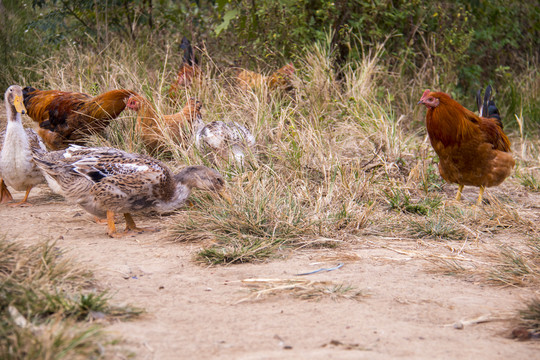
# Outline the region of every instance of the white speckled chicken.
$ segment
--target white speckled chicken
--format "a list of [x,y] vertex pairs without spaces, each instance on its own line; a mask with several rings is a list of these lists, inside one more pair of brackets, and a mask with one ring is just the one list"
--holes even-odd
[[[90,213],[100,218],[107,218],[109,237],[120,237],[132,231],[151,231],[155,229],[145,229],[136,227],[130,213],[155,211],[162,212],[172,211],[184,205],[193,188],[217,192],[230,202],[223,177],[215,170],[202,166],[188,166],[176,175],[163,163],[148,156],[126,152],[112,148],[86,148],[78,146],[70,146],[66,151],[42,152],[34,154],[35,161],[45,174],[51,188],[77,204]],[[114,221],[114,213],[123,213],[126,221],[126,229],[124,233],[117,233]]]
[[211,151],[213,155],[223,159],[227,159],[230,151],[232,152],[234,158],[238,163],[243,164],[243,160],[247,149],[254,147],[256,142],[254,137],[247,128],[235,122],[226,123],[221,121],[215,121],[205,125],[200,117],[196,119],[195,128],[195,143],[196,147],[203,151],[206,149]]
[[6,186],[7,185],[18,191],[26,191],[25,195],[22,201],[11,205],[12,206],[19,206],[30,205],[27,201],[31,189],[36,185],[45,182],[44,178],[32,158],[32,149],[40,149],[44,150],[45,146],[34,130],[30,129],[25,129],[22,124],[21,115],[27,113],[23,103],[23,95],[22,88],[17,85],[12,85],[7,90],[5,94],[5,103],[7,115],[7,125],[5,130],[0,133],[0,144],[1,148],[0,157],[0,203],[5,203],[11,201],[12,197]]

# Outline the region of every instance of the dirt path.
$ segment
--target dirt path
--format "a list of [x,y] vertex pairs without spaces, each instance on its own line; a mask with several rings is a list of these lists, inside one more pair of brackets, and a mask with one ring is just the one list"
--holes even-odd
[[[0,207],[1,233],[24,243],[57,239],[57,245],[79,261],[94,269],[98,282],[111,289],[117,303],[127,302],[144,308],[148,312],[139,320],[111,324],[107,330],[125,339],[123,347],[135,353],[137,359],[284,359],[378,359],[399,358],[422,359],[487,359],[536,358],[540,352],[540,342],[519,342],[506,338],[510,325],[509,321],[494,321],[465,327],[459,331],[450,325],[461,319],[470,319],[489,314],[504,315],[522,306],[522,299],[532,294],[530,289],[494,287],[427,272],[425,262],[381,248],[384,240],[359,238],[356,244],[335,250],[311,250],[293,252],[288,259],[263,263],[206,268],[193,262],[192,258],[198,248],[198,244],[173,244],[166,241],[164,232],[120,239],[110,239],[105,234],[105,225],[94,223],[91,217],[78,208],[51,196],[47,188],[43,186],[31,194],[32,207],[20,208]],[[340,263],[340,255],[345,265],[340,270],[308,276],[312,280],[324,280],[351,285],[369,295],[358,301],[348,299],[309,301],[282,294],[238,303],[250,293],[240,280],[251,278],[295,278],[294,274]],[[164,225],[160,218],[137,218],[142,226]],[[330,255],[336,259],[329,262],[319,262]],[[21,198],[23,193],[14,193],[15,198]],[[351,262],[351,255],[358,257]]]

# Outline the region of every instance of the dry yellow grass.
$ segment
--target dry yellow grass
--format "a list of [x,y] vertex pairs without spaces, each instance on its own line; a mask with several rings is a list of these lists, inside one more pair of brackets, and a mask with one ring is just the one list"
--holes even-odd
[[[486,280],[499,278],[502,282],[526,285],[538,282],[537,264],[538,249],[530,249],[527,239],[539,237],[536,188],[539,180],[540,142],[526,130],[532,121],[521,114],[505,114],[505,121],[518,123],[519,132],[510,133],[518,166],[516,172],[500,187],[487,190],[488,203],[476,208],[469,203],[478,191],[471,188],[461,203],[452,201],[456,187],[443,182],[438,174],[436,157],[425,135],[424,112],[414,105],[426,86],[446,90],[427,63],[414,80],[402,79],[387,71],[379,59],[379,49],[365,54],[363,61],[343,67],[343,81],[338,81],[327,45],[314,45],[295,63],[294,92],[288,96],[271,94],[264,86],[258,91],[243,91],[235,87],[231,71],[217,67],[208,54],[204,54],[202,83],[184,90],[185,98],[194,97],[202,101],[204,121],[235,121],[246,126],[256,137],[258,144],[243,166],[224,161],[215,166],[227,177],[235,202],[232,206],[195,193],[194,206],[170,219],[170,237],[177,241],[198,241],[203,249],[197,259],[211,263],[229,263],[260,260],[279,254],[285,249],[303,249],[310,246],[334,247],[367,237],[380,239],[376,246],[390,246],[437,263],[437,271],[476,275]],[[158,110],[165,114],[178,111],[183,102],[169,99],[165,94],[176,73],[169,53],[157,51],[147,58],[156,59],[155,64],[143,63],[122,43],[101,54],[79,52],[75,48],[67,49],[68,62],[51,59],[35,70],[42,74],[43,82],[37,86],[95,93],[114,88],[132,89],[151,98]],[[134,129],[135,114],[127,112],[112,124],[105,137],[93,136],[89,143],[119,147],[130,151],[145,152],[144,148]],[[213,165],[189,143],[176,144],[167,135],[164,140],[170,153],[164,159],[174,169],[193,164]],[[527,263],[532,272],[522,280],[503,279],[501,271],[507,272],[520,261],[506,261],[513,251]],[[534,101],[539,76],[537,69],[531,69],[529,78],[524,78],[523,91],[529,94],[524,101]]]

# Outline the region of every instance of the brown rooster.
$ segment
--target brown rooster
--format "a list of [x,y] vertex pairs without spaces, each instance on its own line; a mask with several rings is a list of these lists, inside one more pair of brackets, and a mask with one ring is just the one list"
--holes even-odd
[[89,134],[103,131],[110,121],[118,116],[125,109],[127,97],[137,94],[132,91],[123,89],[109,91],[95,97],[86,94],[73,92],[66,92],[55,90],[38,90],[32,87],[25,87],[23,91],[24,103],[30,117],[39,124],[38,134],[42,137],[47,146],[52,149],[65,149],[70,143],[76,143]]
[[258,88],[265,82],[270,90],[275,90],[290,91],[293,87],[291,82],[295,69],[293,64],[289,63],[268,76],[263,75],[252,71],[243,69],[238,73],[237,78],[238,86],[245,91]]
[[189,86],[195,81],[201,81],[202,73],[197,60],[194,55],[192,46],[187,38],[183,37],[180,48],[184,50],[183,62],[178,72],[176,80],[171,86],[169,90],[169,97],[179,97],[182,93],[182,89],[183,89]]
[[451,98],[448,94],[426,90],[418,103],[427,106],[426,122],[428,134],[432,145],[439,158],[439,169],[441,177],[449,182],[458,184],[458,191],[455,200],[460,200],[463,187],[467,185],[480,187],[477,205],[482,204],[482,198],[485,187],[497,186],[503,182],[510,174],[515,162],[510,152],[510,141],[503,131],[501,122],[499,118],[481,117],[467,109]]
[[182,111],[171,115],[159,115],[152,103],[141,95],[134,95],[129,98],[126,106],[138,113],[136,127],[149,151],[156,151],[163,143],[164,136],[164,131],[167,131],[169,136],[172,136],[175,141],[179,143],[183,142],[186,138],[186,130],[190,131],[194,122],[201,118],[201,102],[193,98],[189,99]]

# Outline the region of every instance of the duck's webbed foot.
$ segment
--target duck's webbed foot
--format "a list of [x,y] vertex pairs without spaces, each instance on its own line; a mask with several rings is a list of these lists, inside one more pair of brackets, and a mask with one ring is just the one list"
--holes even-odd
[[33,204],[27,202],[28,197],[30,192],[33,187],[34,186],[28,186],[24,197],[22,201],[16,203],[10,204],[8,205],[11,207],[24,207],[33,206]]
[[155,232],[159,231],[159,229],[150,227],[137,227],[132,217],[129,213],[125,213],[124,215],[126,222],[126,227],[125,232],[126,234],[132,232],[140,233],[143,232]]
[[3,179],[0,179],[0,203],[7,203],[14,200],[13,199],[13,198],[7,187],[4,182]]

